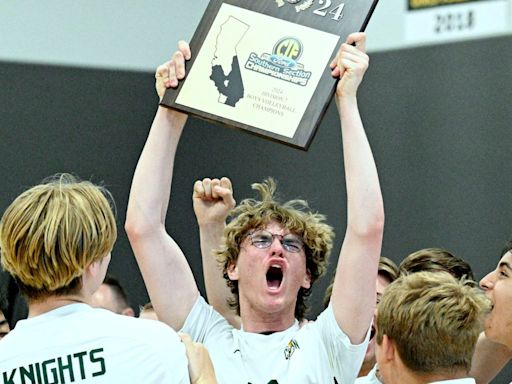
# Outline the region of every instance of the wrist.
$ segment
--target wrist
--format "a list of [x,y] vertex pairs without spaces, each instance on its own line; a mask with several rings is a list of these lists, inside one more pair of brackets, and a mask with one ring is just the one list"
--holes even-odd
[[198,225],[200,228],[207,229],[214,229],[221,228],[223,229],[225,225],[225,219],[206,219],[202,220],[198,220]]
[[340,113],[344,114],[345,113],[352,110],[357,109],[358,104],[356,95],[355,94],[351,95],[343,94],[345,95],[338,95],[337,93],[336,98],[336,104]]

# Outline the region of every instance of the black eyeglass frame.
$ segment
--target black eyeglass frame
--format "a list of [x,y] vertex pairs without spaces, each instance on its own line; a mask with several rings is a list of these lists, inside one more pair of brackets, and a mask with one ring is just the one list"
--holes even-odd
[[[266,230],[256,230],[246,234],[245,237],[248,237],[250,240],[252,245],[259,249],[264,249],[268,248],[273,244],[274,238],[278,238],[282,246],[286,251],[294,253],[298,253],[305,248],[305,244],[303,240],[298,236],[294,234],[290,233],[285,235],[277,234],[272,233]],[[264,242],[258,242],[255,239],[255,235],[267,234],[267,240],[271,240]],[[291,240],[298,243],[296,247],[285,240]],[[287,236],[291,236],[291,238],[286,238]]]

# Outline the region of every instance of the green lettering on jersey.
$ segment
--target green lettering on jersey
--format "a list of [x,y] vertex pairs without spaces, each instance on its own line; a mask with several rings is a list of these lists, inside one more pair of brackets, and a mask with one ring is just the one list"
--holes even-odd
[[24,384],[29,383],[25,380],[28,378],[29,379],[31,384],[36,384],[37,382],[36,381],[34,369],[34,364],[29,364],[28,369],[24,367],[19,367],[19,371],[21,380],[21,383]]
[[74,375],[72,361],[72,357],[71,355],[67,355],[67,365],[63,365],[62,358],[60,357],[57,359],[59,375],[61,384],[65,384],[66,383],[64,375],[64,371],[67,370],[69,371],[69,378],[71,382],[74,382]]
[[103,355],[105,348],[98,348],[88,351],[84,351],[53,358],[40,362],[28,364],[8,371],[0,371],[0,384],[61,384],[72,383],[76,380],[85,380],[91,377],[101,376],[106,374],[106,361]]
[[42,384],[41,368],[40,363],[36,363],[35,365],[37,377],[37,382],[38,384]]
[[56,359],[48,359],[50,360],[43,361],[42,365],[43,371],[44,384],[58,384],[57,370],[55,366],[50,368],[51,376],[52,381],[50,383],[49,378],[48,371],[47,367],[51,364],[55,364]]
[[73,357],[75,357],[79,359],[79,364],[81,376],[82,381],[83,379],[84,381],[86,377],[85,374],[85,369],[83,359],[84,356],[87,355],[87,351],[83,351],[85,352],[80,352],[73,354]]
[[13,370],[12,370],[11,374],[8,378],[7,376],[7,372],[3,372],[3,383],[6,384],[15,384],[14,381],[14,376],[16,372],[16,368]]
[[104,348],[100,348],[92,350],[91,350],[89,354],[90,360],[93,363],[99,363],[101,367],[99,371],[93,373],[92,376],[94,377],[98,376],[103,375],[107,372],[106,371],[105,361],[103,357],[96,357],[95,354],[102,352],[103,352]]

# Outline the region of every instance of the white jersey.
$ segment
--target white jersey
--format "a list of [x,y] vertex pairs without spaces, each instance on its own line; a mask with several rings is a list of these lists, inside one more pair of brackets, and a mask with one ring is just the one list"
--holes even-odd
[[364,357],[370,333],[361,345],[352,345],[348,336],[339,328],[330,305],[316,320],[300,328],[298,322],[286,330],[268,335],[246,332],[234,328],[217,312],[200,297],[191,311],[182,330],[190,334],[194,340],[204,343],[209,351],[219,384],[235,383],[240,384],[305,384],[312,383],[323,384],[334,383],[335,376],[338,384],[352,384],[356,378]]
[[160,384],[164,383],[189,384],[188,363],[184,346],[177,334],[169,327],[157,321],[139,319],[115,314],[107,310],[91,307],[82,303],[67,305],[35,317],[19,321],[16,326],[0,343],[0,379],[2,383],[19,384],[72,383],[151,383]]
[[359,377],[356,379],[355,384],[381,384],[381,382],[377,376],[377,366],[376,364],[368,374],[367,376]]

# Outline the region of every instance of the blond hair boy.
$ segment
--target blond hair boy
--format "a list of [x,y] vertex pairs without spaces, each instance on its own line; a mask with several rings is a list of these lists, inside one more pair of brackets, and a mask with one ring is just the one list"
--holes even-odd
[[19,321],[14,329],[0,342],[0,376],[8,383],[43,382],[62,382],[189,383],[188,364],[184,346],[177,334],[163,324],[117,315],[109,311],[88,306],[92,295],[103,281],[111,258],[111,251],[117,235],[113,201],[108,191],[87,181],[81,181],[68,174],[61,174],[25,191],[12,202],[3,215],[0,224],[0,244],[2,265],[15,279],[28,302],[29,318]]
[[377,361],[381,377],[386,384],[403,383],[430,383],[447,380],[451,383],[475,383],[473,379],[468,377],[471,364],[471,360],[479,334],[482,328],[484,316],[490,308],[490,303],[473,282],[465,279],[459,280],[444,272],[420,272],[400,277],[387,288],[377,308]]

